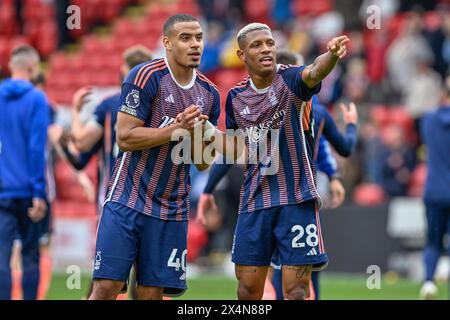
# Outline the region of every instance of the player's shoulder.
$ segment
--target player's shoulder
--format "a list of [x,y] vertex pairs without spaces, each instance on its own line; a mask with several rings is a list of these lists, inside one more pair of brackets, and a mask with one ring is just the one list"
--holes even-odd
[[196,80],[209,91],[215,93],[219,94],[219,88],[210,80],[202,73],[200,71],[196,70]]
[[283,75],[283,76],[300,73],[303,70],[305,66],[303,64],[302,66],[290,64],[287,65],[283,64],[278,64],[277,69],[278,67],[277,73]]
[[168,67],[166,63],[164,58],[159,58],[161,59],[156,59],[145,62],[135,67],[130,71],[125,80],[125,83],[130,83],[141,88],[142,89],[149,83],[153,80],[159,80],[163,76],[169,72]]
[[45,105],[45,103],[48,107],[48,98],[45,92],[42,90],[38,88],[35,87],[31,90],[34,101],[37,102],[38,105]]
[[231,98],[233,98],[240,93],[244,92],[245,91],[249,88],[250,84],[250,76],[246,76],[244,79],[239,82],[233,87],[229,90],[228,95]]
[[103,99],[103,102],[109,104],[114,104],[118,101],[120,101],[120,96],[121,96],[120,92],[116,92],[118,93],[114,93],[107,96]]
[[117,93],[111,94],[103,98],[99,105],[98,104],[97,109],[108,109],[115,106],[119,104],[120,102],[121,93],[119,92]]

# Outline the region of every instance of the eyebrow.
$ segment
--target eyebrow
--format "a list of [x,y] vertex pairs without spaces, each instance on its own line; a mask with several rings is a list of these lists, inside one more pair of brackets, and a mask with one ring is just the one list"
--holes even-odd
[[195,34],[184,32],[178,35],[181,36],[192,36],[192,35],[196,36],[200,35],[203,36],[203,32],[202,32]]

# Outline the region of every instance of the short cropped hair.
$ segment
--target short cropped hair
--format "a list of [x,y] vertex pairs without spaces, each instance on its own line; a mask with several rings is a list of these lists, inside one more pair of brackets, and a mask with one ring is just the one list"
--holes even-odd
[[277,51],[276,60],[278,64],[282,64],[287,65],[291,64],[292,65],[303,65],[304,63],[304,59],[302,55],[294,53],[294,52],[287,50],[279,50],[281,51]]
[[183,22],[199,22],[198,19],[191,15],[187,14],[175,14],[177,15],[170,16],[166,21],[164,24],[163,29],[164,36],[169,36],[171,30],[176,23]]
[[29,67],[33,63],[39,63],[40,59],[38,51],[34,48],[29,45],[21,45],[12,50],[9,65],[11,69],[25,69]]
[[240,47],[242,43],[246,38],[247,34],[253,31],[262,30],[266,30],[270,32],[272,32],[272,31],[268,25],[260,23],[250,23],[243,27],[238,33],[236,38],[239,45]]
[[142,45],[136,45],[129,48],[124,52],[123,57],[125,63],[128,68],[131,69],[138,65],[150,60],[152,60],[152,55],[150,50],[146,47]]

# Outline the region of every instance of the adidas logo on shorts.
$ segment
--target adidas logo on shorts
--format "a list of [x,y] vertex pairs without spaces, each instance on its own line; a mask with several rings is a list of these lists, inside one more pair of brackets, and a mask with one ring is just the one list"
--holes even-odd
[[315,248],[312,248],[307,254],[307,256],[313,256],[318,254]]

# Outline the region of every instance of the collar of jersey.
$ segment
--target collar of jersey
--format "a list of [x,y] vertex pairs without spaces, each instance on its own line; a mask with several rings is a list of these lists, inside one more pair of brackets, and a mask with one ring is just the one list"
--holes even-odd
[[173,75],[171,69],[167,60],[167,58],[164,58],[165,64],[166,64],[172,78],[177,85],[181,88],[186,90],[191,88],[194,86],[196,79],[196,72],[194,69],[193,75],[191,80],[188,84],[183,86],[179,84]]
[[[250,85],[258,94],[262,94],[267,92],[270,87],[270,86],[260,89],[257,88],[250,77]],[[276,66],[276,72],[278,73],[280,66],[278,63]]]

